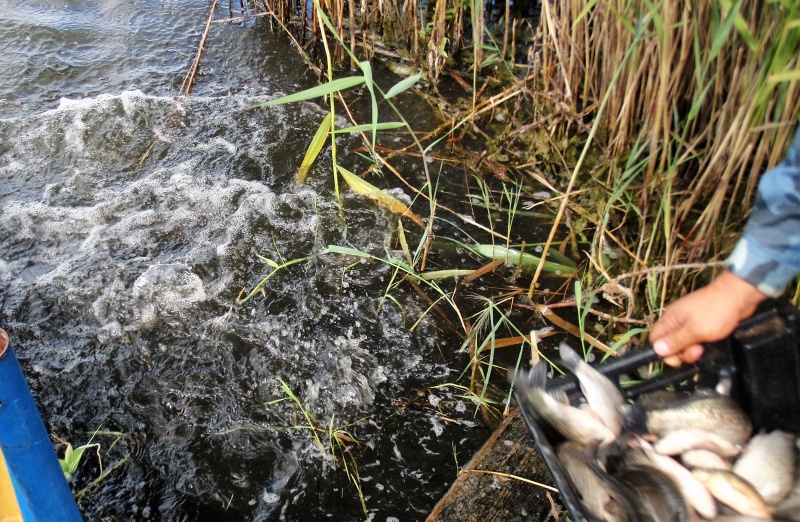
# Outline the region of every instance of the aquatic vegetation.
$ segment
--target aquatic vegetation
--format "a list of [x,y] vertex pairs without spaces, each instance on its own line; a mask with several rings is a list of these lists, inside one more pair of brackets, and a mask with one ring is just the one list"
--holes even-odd
[[93,432],[88,442],[75,448],[71,443],[58,439],[65,447],[63,457],[58,460],[67,482],[72,482],[75,475],[82,463],[85,452],[90,449],[96,452],[97,463],[99,468],[99,475],[92,480],[79,491],[75,493],[75,499],[80,500],[93,488],[100,484],[111,474],[123,466],[130,459],[130,453],[128,452],[108,469],[103,469],[101,453],[101,443],[92,441],[97,437],[115,437],[105,450],[106,456],[120,443],[127,445],[125,441],[126,433],[98,429]]
[[99,449],[100,445],[97,443],[90,443],[74,448],[71,443],[66,443],[66,447],[64,451],[64,457],[58,459],[65,477],[68,482],[71,481],[72,477],[80,464],[83,454],[87,449],[92,448],[98,451],[98,459],[99,457]]
[[[342,466],[348,478],[356,489],[364,514],[368,516],[366,502],[361,487],[361,479],[355,458],[350,451],[350,444],[360,445],[360,442],[346,429],[354,423],[339,427],[335,423],[335,415],[332,415],[326,427],[319,426],[315,423],[313,413],[304,406],[302,402],[287,383],[282,378],[276,377],[287,399],[291,400],[301,412],[307,424],[294,424],[291,429],[308,430],[323,458],[332,463],[335,469],[337,462]],[[278,399],[265,403],[267,407],[281,402],[286,399]],[[321,435],[327,435],[327,445],[323,444]]]
[[[612,357],[645,340],[648,326],[671,299],[708,280],[732,248],[749,211],[759,174],[780,160],[800,113],[800,6],[784,0],[765,5],[749,0],[717,0],[698,6],[637,1],[625,3],[559,0],[542,4],[542,14],[534,20],[513,12],[506,1],[503,23],[492,27],[483,3],[439,0],[422,12],[417,3],[314,2],[312,12],[290,0],[262,0],[263,9],[285,23],[289,12],[302,13],[292,37],[323,46],[328,82],[315,90],[284,97],[274,103],[325,95],[331,110],[314,136],[298,173],[301,182],[330,137],[336,191],[340,175],[350,188],[398,216],[408,217],[423,230],[406,232],[400,219],[395,236],[406,260],[378,256],[347,246],[329,246],[325,253],[361,256],[393,267],[383,298],[404,309],[394,292],[405,282],[430,304],[425,314],[446,302],[459,321],[452,324],[470,357],[463,376],[485,412],[493,378],[507,362],[520,366],[524,347],[530,346],[532,359],[539,357],[538,339],[528,333],[549,323],[580,340],[585,360],[597,349]],[[470,65],[471,85],[455,70],[451,76],[470,100],[456,103],[433,97],[441,126],[424,134],[411,128],[391,100],[417,85],[430,85],[435,93],[458,63]],[[369,58],[379,55],[427,66],[427,70],[399,80],[385,93],[376,84]],[[371,164],[362,174],[337,159],[336,137],[348,132],[362,132],[364,156]],[[415,195],[410,205],[365,179],[366,174],[390,172]],[[441,178],[433,184],[428,165],[438,161],[441,177],[450,164],[468,173],[457,194],[441,189]],[[356,122],[347,104],[346,88],[363,87],[369,103],[368,123]],[[408,178],[389,162],[393,156],[420,157],[421,182]],[[403,129],[409,143],[401,148],[382,144],[379,132]],[[505,341],[521,348],[516,358],[498,365],[495,350]],[[354,125],[339,130],[333,126],[335,105],[345,108]],[[486,280],[480,299],[465,299],[464,286]],[[395,121],[379,122],[378,106],[392,108]],[[544,224],[548,232],[531,230]],[[793,297],[800,300],[800,282]]]

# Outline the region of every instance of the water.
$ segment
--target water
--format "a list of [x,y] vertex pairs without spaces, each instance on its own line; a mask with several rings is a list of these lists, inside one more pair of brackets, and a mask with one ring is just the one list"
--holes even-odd
[[[396,218],[347,192],[343,194],[344,224],[333,194],[329,157],[323,157],[303,187],[293,183],[297,165],[326,110],[311,102],[254,111],[253,104],[313,85],[314,79],[288,44],[261,20],[213,26],[194,91],[186,100],[174,96],[195,54],[211,3],[187,0],[125,1],[52,0],[43,2],[6,2],[0,8],[0,306],[0,326],[8,330],[50,434],[77,445],[86,443],[97,429],[125,435],[99,434],[100,456],[88,453],[72,485],[76,492],[127,457],[79,501],[86,520],[358,520],[364,518],[356,490],[343,470],[313,444],[299,409],[287,398],[277,378],[286,382],[322,427],[341,426],[362,445],[348,442],[371,519],[421,520],[456,476],[455,450],[462,465],[487,435],[473,420],[474,405],[437,389],[433,408],[424,387],[456,379],[452,357],[441,357],[458,347],[426,319],[411,333],[408,329],[428,305],[403,289],[396,296],[404,308],[381,300],[391,275],[386,265],[322,253],[328,244],[348,245],[386,258]],[[281,262],[309,256],[271,279],[260,296],[241,306],[233,305],[243,286],[250,288],[272,270],[258,256]],[[340,157],[361,143],[342,138]],[[243,14],[224,7],[217,17]],[[437,409],[460,423],[444,422]]]

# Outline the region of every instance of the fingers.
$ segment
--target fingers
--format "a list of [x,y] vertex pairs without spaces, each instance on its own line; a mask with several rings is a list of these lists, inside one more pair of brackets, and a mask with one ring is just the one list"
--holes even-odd
[[692,346],[706,340],[696,332],[692,325],[689,321],[668,321],[674,324],[673,328],[668,333],[658,337],[651,334],[651,339],[654,339],[653,348],[658,355],[664,357],[679,353]]
[[697,362],[703,354],[703,345],[695,344],[685,349],[678,353],[664,357],[664,361],[667,365],[675,367],[680,366],[683,362],[691,364]]

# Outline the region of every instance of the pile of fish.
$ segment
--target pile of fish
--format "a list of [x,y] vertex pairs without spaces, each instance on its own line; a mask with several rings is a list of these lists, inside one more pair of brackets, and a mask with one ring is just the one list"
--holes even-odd
[[520,407],[560,434],[565,439],[555,446],[557,458],[579,495],[582,508],[588,518],[603,521],[683,521],[702,520],[741,521],[760,519],[800,521],[800,480],[797,435],[778,431],[753,434],[752,422],[735,400],[714,390],[700,389],[689,394],[671,391],[660,391],[642,395],[630,404],[615,383],[588,364],[569,346],[561,344],[560,354],[564,367],[577,377],[585,402],[573,406],[564,392],[547,389],[547,364],[539,363],[528,372],[517,371],[511,377]]

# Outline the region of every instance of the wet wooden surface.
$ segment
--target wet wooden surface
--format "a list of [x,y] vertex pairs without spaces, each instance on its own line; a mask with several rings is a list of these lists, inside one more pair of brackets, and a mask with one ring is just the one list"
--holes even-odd
[[427,522],[501,521],[505,522],[526,521],[544,521],[551,517],[552,505],[547,492],[557,504],[560,500],[558,494],[541,487],[516,479],[495,474],[513,475],[553,487],[554,485],[544,462],[540,456],[521,416],[515,409],[498,428],[464,468],[449,490],[441,499],[427,518]]

